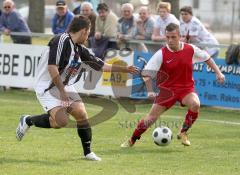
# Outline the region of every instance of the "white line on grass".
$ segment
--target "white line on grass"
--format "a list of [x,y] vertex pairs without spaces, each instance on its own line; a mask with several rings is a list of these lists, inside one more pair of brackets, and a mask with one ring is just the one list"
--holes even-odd
[[[199,118],[198,121],[206,122],[215,123],[221,124],[232,125],[240,125],[240,122],[235,122],[222,120],[218,120],[204,119]],[[184,119],[184,117],[182,117],[171,115],[163,115],[163,117],[166,117],[174,119]],[[132,115],[139,115],[144,116],[148,113],[134,112],[136,113],[132,113]],[[96,111],[96,108],[87,107],[87,110]]]

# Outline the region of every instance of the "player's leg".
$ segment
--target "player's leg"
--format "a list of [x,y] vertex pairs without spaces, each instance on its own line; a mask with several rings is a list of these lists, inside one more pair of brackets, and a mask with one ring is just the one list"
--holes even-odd
[[80,137],[84,153],[84,156],[87,158],[85,159],[99,161],[102,159],[99,157],[93,152],[91,150],[92,132],[91,127],[88,121],[88,116],[86,111],[85,106],[81,101],[75,101],[75,102],[71,104],[69,109],[68,110],[69,114],[71,114],[75,119],[77,123],[77,132],[79,137]]
[[180,127],[180,132],[177,137],[182,139],[182,143],[187,146],[190,146],[190,141],[188,139],[187,135],[187,131],[191,128],[193,124],[196,120],[198,117],[199,112],[200,108],[200,101],[196,93],[194,92],[190,92],[192,93],[188,93],[182,100],[182,104],[187,106],[188,107],[188,111],[186,115],[185,120],[181,128]]
[[129,139],[122,144],[121,143],[121,147],[130,147],[134,145],[137,139],[138,140],[139,140],[142,134],[155,122],[162,113],[168,109],[167,107],[156,104],[153,104],[151,109],[148,115],[144,118],[138,123],[136,128],[135,129],[130,139]]
[[69,118],[65,108],[61,107],[62,106],[57,106],[46,113],[44,114],[32,116],[28,115],[25,115],[20,118],[20,121],[18,126],[16,130],[16,136],[17,140],[21,141],[23,137],[28,130],[31,126],[34,126],[42,128],[59,128],[64,127],[66,126],[68,122],[68,118]]

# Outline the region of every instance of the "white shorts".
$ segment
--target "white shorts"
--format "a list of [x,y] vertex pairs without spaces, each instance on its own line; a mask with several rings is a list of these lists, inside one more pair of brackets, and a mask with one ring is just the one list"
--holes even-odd
[[[55,87],[53,87],[53,88],[49,90],[44,93],[40,93],[36,92],[36,95],[40,103],[45,111],[47,112],[56,107],[61,106],[62,106],[62,100],[61,102],[60,97],[59,90]],[[65,89],[69,97],[70,101],[70,106],[73,102],[78,101],[82,101],[80,96],[72,85],[70,86],[65,86]]]

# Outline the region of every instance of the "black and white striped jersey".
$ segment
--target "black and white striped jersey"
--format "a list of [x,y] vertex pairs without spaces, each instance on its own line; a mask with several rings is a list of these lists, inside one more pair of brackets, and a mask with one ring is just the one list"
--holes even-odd
[[35,86],[35,90],[38,92],[42,92],[47,89],[48,89],[52,82],[52,79],[48,71],[48,65],[56,65],[60,73],[62,81],[68,84],[71,80],[71,84],[76,79],[82,68],[83,63],[84,64],[89,66],[93,69],[98,71],[104,66],[104,62],[100,59],[91,54],[88,49],[81,45],[73,43],[68,33],[62,33],[64,34],[57,35],[53,38],[52,38],[48,44],[49,47],[45,50],[43,52],[38,66],[36,79]]

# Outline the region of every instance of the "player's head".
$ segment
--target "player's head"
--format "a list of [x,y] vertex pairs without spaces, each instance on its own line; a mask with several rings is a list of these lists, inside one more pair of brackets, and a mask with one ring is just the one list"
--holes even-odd
[[181,17],[184,22],[189,22],[191,19],[193,15],[193,11],[191,6],[185,6],[180,9],[180,13]]
[[69,26],[67,30],[68,33],[73,34],[77,34],[78,38],[78,43],[82,43],[86,41],[88,37],[90,30],[91,25],[90,20],[86,17],[79,15],[81,16],[75,16]]
[[179,46],[180,38],[180,32],[179,25],[173,23],[169,23],[171,24],[167,25],[165,30],[166,40],[169,47],[173,50],[178,50]]
[[162,19],[163,17],[163,19],[167,17],[167,16],[171,11],[171,4],[168,2],[159,2],[158,6],[157,4],[157,9],[159,14]]

